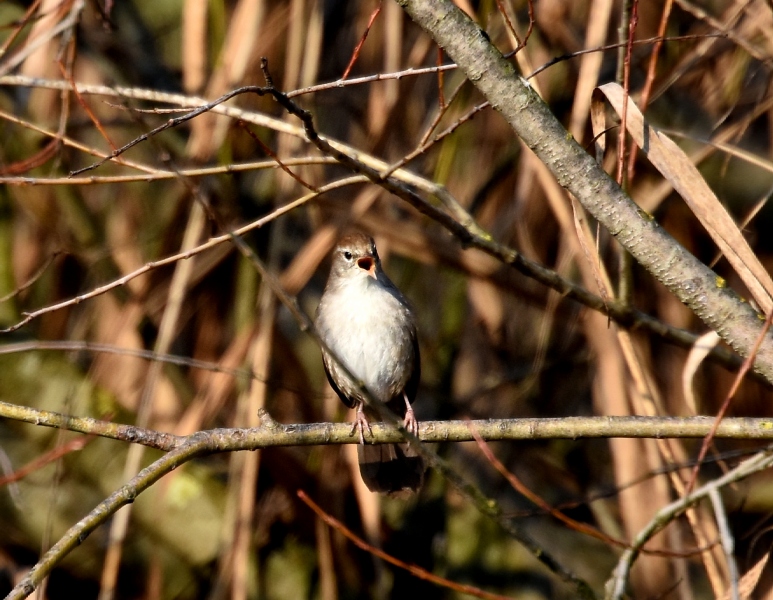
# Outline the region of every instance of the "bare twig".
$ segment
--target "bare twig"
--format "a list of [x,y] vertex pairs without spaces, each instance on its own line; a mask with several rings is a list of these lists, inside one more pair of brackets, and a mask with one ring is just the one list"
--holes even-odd
[[313,192],[304,196],[277,209],[264,217],[226,234],[214,237],[186,252],[179,253],[159,260],[147,263],[142,267],[109,283],[93,289],[86,293],[62,302],[39,309],[25,314],[23,319],[14,325],[0,332],[5,333],[19,329],[34,319],[44,314],[77,304],[83,301],[97,296],[124,285],[129,281],[154,269],[187,259],[224,242],[230,241],[233,236],[241,236],[248,232],[261,227],[278,217],[317,197],[323,192],[364,181],[364,178],[355,176],[343,179],[321,187],[318,192]]
[[[577,57],[586,54],[616,49],[626,46],[627,42],[621,42],[593,48],[588,48],[556,57],[536,69],[531,73],[525,76],[526,79],[531,79],[540,73],[557,64]],[[726,38],[728,34],[722,33],[707,33],[709,34],[678,36],[668,37],[657,36],[641,40],[634,40],[632,45],[648,45],[666,42],[685,41],[708,38]]]
[[0,478],[0,486],[8,485],[21,479],[68,454],[80,450],[93,440],[93,436],[76,438],[38,457],[12,473]]
[[631,568],[643,545],[654,535],[660,531],[688,508],[711,494],[713,490],[718,490],[725,486],[743,479],[759,471],[770,468],[773,464],[773,454],[762,452],[748,459],[726,474],[708,483],[691,493],[661,509],[657,513],[644,529],[636,537],[631,548],[624,551],[620,558],[611,578],[606,585],[607,591],[606,596],[607,600],[621,600],[625,595],[625,587]]
[[339,532],[361,549],[391,564],[407,571],[418,578],[461,593],[490,600],[508,600],[509,597],[490,593],[473,586],[458,583],[438,576],[414,564],[409,564],[390,555],[370,544],[355,534],[342,523],[327,513],[302,490],[298,490],[297,495],[313,512],[329,526]]
[[720,537],[722,548],[724,552],[727,566],[730,575],[729,588],[729,593],[732,600],[739,600],[738,571],[735,560],[734,553],[734,540],[727,521],[727,516],[723,502],[719,490],[715,488],[709,491],[709,496],[713,509]]
[[364,33],[355,47],[349,62],[341,78],[342,80],[346,80],[358,58],[361,50],[376,19],[381,12],[382,4],[381,0],[379,0],[377,7],[373,11],[366,26]]
[[159,353],[137,348],[128,348],[93,342],[74,340],[37,340],[21,342],[9,343],[0,345],[0,355],[51,350],[67,352],[79,352],[106,353],[140,358],[150,361],[155,361],[190,368],[222,373],[245,379],[256,378],[254,374],[245,369],[232,369],[223,367],[215,363],[177,355]]
[[60,251],[56,251],[46,258],[46,259],[36,271],[30,276],[28,280],[19,286],[14,290],[5,295],[0,298],[0,303],[5,302],[21,293],[35,283],[45,272],[55,259],[63,253]]
[[[428,139],[432,129],[428,129],[427,134],[421,141],[418,147],[391,165],[382,173],[382,177],[385,178],[391,175],[400,168],[402,168],[418,156],[424,153],[433,146],[451,134],[462,125],[473,118],[479,112],[491,106],[487,101],[475,106],[460,117],[444,130]],[[441,110],[432,126],[433,128],[443,115],[445,111]],[[456,95],[463,85],[460,85],[452,96],[452,100]],[[445,108],[449,107],[448,103]]]
[[630,4],[630,16],[624,12],[622,17],[625,21],[621,25],[621,42],[625,46],[621,46],[619,54],[622,58],[618,63],[618,73],[622,72],[622,77],[618,77],[623,88],[624,101],[618,138],[618,163],[616,180],[620,186],[624,186],[623,174],[626,163],[626,155],[627,107],[629,92],[631,61],[635,32],[638,22],[638,0],[633,0]]
[[313,192],[319,192],[319,189],[306,181],[290,169],[288,165],[268,146],[250,129],[248,124],[242,120],[237,121],[237,123],[261,148],[264,152],[270,156],[276,164],[280,168],[292,178],[298,182],[302,186]]
[[725,415],[733,398],[745,376],[749,371],[754,363],[755,358],[761,344],[768,332],[773,322],[773,310],[767,317],[758,338],[752,348],[749,355],[745,360],[734,381],[722,405],[716,415],[714,425],[709,433],[704,440],[695,465],[692,471],[690,480],[687,485],[686,490],[689,493],[697,480],[698,475],[702,461],[706,455],[714,437],[714,430],[718,427]]
[[[514,473],[510,472],[494,454],[486,442],[477,431],[474,425],[470,422],[471,432],[478,446],[488,461],[508,482],[514,490],[522,495],[552,517],[578,532],[613,546],[624,548],[630,548],[628,542],[612,537],[593,527],[569,517],[558,509],[551,506],[538,495],[530,490]],[[641,553],[669,557],[689,557],[705,550],[696,548],[696,549],[680,552],[667,550],[649,549],[642,548]]]

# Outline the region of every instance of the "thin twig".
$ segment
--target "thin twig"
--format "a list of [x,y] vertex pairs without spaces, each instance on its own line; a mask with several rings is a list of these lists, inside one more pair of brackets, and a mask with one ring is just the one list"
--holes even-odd
[[[514,490],[522,495],[552,517],[580,533],[599,540],[607,544],[623,548],[631,548],[630,544],[626,541],[612,537],[597,529],[587,524],[579,522],[569,517],[559,510],[551,506],[537,494],[533,492],[513,473],[506,468],[496,457],[486,442],[477,431],[474,425],[470,422],[471,432],[482,453],[489,462],[508,482]],[[704,552],[705,548],[697,548],[681,552],[668,550],[648,549],[643,548],[640,552],[657,556],[686,558]]]
[[[566,54],[556,57],[534,70],[533,72],[525,76],[527,80],[532,78],[556,64],[581,56],[585,54],[617,49],[625,46],[628,42],[621,42],[593,48],[589,48]],[[729,37],[724,33],[710,33],[706,34],[678,36],[667,37],[657,36],[641,40],[634,40],[632,45],[647,45],[657,43],[680,41],[689,41],[698,39],[713,38],[724,38]]]
[[239,120],[236,124],[240,127],[256,142],[266,154],[268,154],[279,167],[292,178],[298,182],[302,186],[313,192],[319,192],[319,189],[306,181],[290,169],[271,148],[267,145],[250,129],[248,124],[244,120]]
[[[389,176],[399,169],[404,167],[416,157],[426,152],[433,146],[451,134],[463,124],[470,120],[479,112],[490,107],[490,103],[483,102],[468,111],[443,131],[437,134],[430,139],[426,139],[432,130],[444,113],[444,111],[440,111],[435,120],[420,143],[418,147],[388,167],[382,174],[384,178]],[[452,100],[461,88],[463,83],[457,89],[452,96]]]
[[625,595],[625,588],[631,568],[642,546],[654,535],[660,531],[688,508],[707,496],[714,490],[718,490],[725,486],[743,479],[755,473],[773,466],[773,456],[768,452],[762,452],[745,461],[726,474],[708,483],[676,501],[659,510],[647,525],[636,537],[631,548],[623,552],[606,587],[607,591],[606,600],[621,600]]
[[[153,173],[133,175],[70,177],[0,177],[0,184],[26,186],[49,185],[85,185],[136,182],[145,182],[174,179],[178,177],[177,173],[170,171],[160,170]],[[235,163],[219,166],[180,169],[179,173],[187,177],[201,177],[267,169],[276,169],[282,167],[275,160]],[[285,166],[326,165],[338,163],[331,157],[300,157],[296,158],[282,159],[281,163]]]
[[[627,111],[630,81],[631,61],[635,31],[638,24],[638,0],[631,0],[629,19],[621,26],[621,30],[625,30],[621,40],[625,45],[620,48],[623,59],[617,67],[622,73],[623,107],[618,138],[618,164],[616,181],[622,187],[626,187],[623,179],[625,170],[627,146],[625,142],[627,129]],[[622,19],[627,16],[624,11]]]
[[52,450],[41,455],[17,470],[10,474],[0,478],[0,486],[4,486],[19,481],[34,472],[39,470],[49,464],[72,452],[78,451],[96,438],[93,436],[87,436],[74,439],[62,445],[58,446]]
[[[57,257],[64,253],[61,251],[56,251],[49,255],[40,267],[29,277],[27,281],[20,285],[16,289],[1,297],[0,298],[0,303],[5,302],[18,295],[31,286],[41,277]],[[2,352],[2,348],[0,348],[0,352]]]
[[370,17],[363,34],[356,46],[353,52],[349,62],[341,78],[342,80],[346,80],[354,65],[359,57],[361,49],[365,42],[372,27],[382,8],[382,1],[379,0],[377,7],[375,8]]
[[249,380],[255,378],[255,374],[245,369],[234,369],[223,367],[213,362],[169,354],[161,354],[153,351],[136,348],[126,348],[108,344],[75,340],[37,340],[4,344],[0,345],[0,355],[40,351],[47,351],[82,352],[105,353],[140,358],[150,361],[155,361],[190,368],[222,373]]
[[263,217],[229,233],[211,238],[204,243],[188,251],[169,256],[163,259],[152,261],[133,271],[119,278],[73,298],[30,312],[24,313],[24,318],[12,326],[0,331],[1,334],[15,331],[41,315],[83,302],[85,300],[98,296],[118,287],[125,285],[129,281],[153,270],[179,261],[188,259],[220,244],[231,240],[233,236],[241,236],[253,230],[261,227],[280,216],[287,213],[317,197],[321,194],[332,189],[336,189],[365,181],[363,177],[355,176],[342,179],[320,187],[318,192],[313,192],[283,206]]
[[330,527],[339,532],[361,549],[391,564],[407,571],[418,578],[461,593],[490,600],[511,600],[510,597],[487,592],[476,587],[455,582],[438,576],[416,565],[407,563],[390,555],[370,544],[355,534],[342,523],[327,513],[307,495],[304,491],[299,489],[297,495],[312,511]]
[[727,514],[718,489],[714,488],[709,491],[709,496],[713,509],[721,542],[721,545],[724,552],[729,575],[729,589],[731,600],[739,600],[738,571],[734,555],[734,540],[727,521]]
[[728,409],[730,404],[746,374],[752,367],[758,351],[773,322],[773,310],[766,318],[764,325],[736,377],[722,405],[716,415],[712,431],[708,434],[704,440],[689,481],[686,488],[687,494],[691,491],[696,482],[702,461],[705,457],[712,442],[714,437],[714,430],[718,428]]

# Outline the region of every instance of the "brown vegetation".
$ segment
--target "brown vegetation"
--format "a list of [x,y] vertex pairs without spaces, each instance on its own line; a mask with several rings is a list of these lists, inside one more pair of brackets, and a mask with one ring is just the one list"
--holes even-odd
[[[723,345],[703,362],[694,343],[708,328],[664,284],[648,274],[566,191],[426,32],[397,3],[234,0],[225,2],[4,1],[0,5],[0,322],[0,401],[14,405],[121,423],[182,436],[219,427],[258,427],[261,409],[281,424],[351,420],[325,383],[319,347],[261,272],[264,265],[304,314],[313,314],[327,274],[327,255],[340,233],[355,226],[375,236],[387,272],[413,304],[418,317],[423,376],[415,407],[419,420],[631,415],[666,416],[717,415],[743,360]],[[434,577],[512,598],[576,598],[578,579],[601,596],[619,557],[659,510],[688,493],[698,441],[645,439],[438,443],[433,449],[504,514],[494,521],[435,470],[419,495],[407,501],[376,497],[361,486],[353,445],[279,447],[200,458],[160,479],[55,567],[43,593],[49,597],[118,598],[463,598]],[[642,209],[699,260],[715,269],[714,289],[733,289],[770,314],[766,268],[773,258],[771,231],[771,72],[773,13],[768,2],[717,3],[711,15],[691,2],[520,1],[459,4],[518,69],[536,91],[577,142],[593,154],[599,139],[590,122],[593,88],[616,80],[652,124],[675,140],[737,224],[723,220],[725,246],[705,226],[721,210],[675,182],[688,171],[672,153],[663,168],[625,139],[622,161],[618,142],[624,101],[597,96],[596,117],[607,117],[605,166]],[[162,454],[160,449],[1,419],[0,432],[0,591],[6,592],[77,521]],[[733,588],[764,599],[773,587],[767,563],[770,476],[763,471],[715,494],[654,537],[634,563],[629,590],[633,598],[720,597]],[[728,405],[728,416],[771,417],[770,381],[748,374]],[[715,479],[763,442],[716,440],[695,486]],[[500,526],[506,519],[560,565],[552,572]],[[189,111],[243,86],[267,86],[267,72],[282,95],[248,90],[191,118]],[[308,110],[323,144],[309,142],[299,110]],[[411,573],[366,551],[375,547],[414,569]],[[300,489],[328,516],[322,518],[297,496]],[[717,249],[742,256],[728,261]]]

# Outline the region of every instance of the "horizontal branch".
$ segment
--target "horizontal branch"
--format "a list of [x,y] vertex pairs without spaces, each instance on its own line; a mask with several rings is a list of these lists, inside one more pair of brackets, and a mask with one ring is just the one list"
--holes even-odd
[[[715,417],[701,416],[696,417],[590,416],[584,417],[494,419],[477,420],[425,421],[420,423],[418,439],[429,443],[474,441],[473,430],[485,441],[608,438],[703,438],[709,433]],[[358,443],[358,437],[349,423],[280,424],[263,409],[260,413],[262,425],[256,428],[222,428],[201,432],[196,435],[212,435],[219,452],[293,446],[348,444]],[[188,438],[158,431],[89,418],[78,417],[0,402],[0,416],[13,420],[140,444],[164,451],[170,451],[184,444]],[[719,425],[715,438],[773,440],[773,418],[726,418]],[[397,429],[383,423],[373,423],[368,443],[393,443],[403,441],[403,437]]]
[[[17,600],[28,597],[59,562],[121,507],[131,502],[163,476],[191,459],[216,453],[241,450],[252,450],[274,446],[286,446],[358,443],[349,423],[326,423],[283,425],[276,422],[263,409],[260,413],[262,426],[249,429],[217,429],[199,432],[183,437],[87,418],[76,417],[0,402],[0,417],[44,426],[60,428],[153,446],[169,451],[112,494],[68,530],[13,589],[7,598]],[[431,421],[421,423],[419,437],[426,442],[473,441],[473,429],[479,437],[489,440],[540,439],[625,436],[630,437],[701,437],[707,434],[714,419],[710,417],[668,418],[634,417],[571,417],[547,419],[499,419],[472,421]],[[773,419],[749,419],[726,419],[719,426],[716,437],[773,439]],[[375,422],[371,440],[378,442],[395,442],[401,440],[401,433],[395,429]],[[556,566],[554,571],[577,584],[584,597],[594,597],[584,582]]]

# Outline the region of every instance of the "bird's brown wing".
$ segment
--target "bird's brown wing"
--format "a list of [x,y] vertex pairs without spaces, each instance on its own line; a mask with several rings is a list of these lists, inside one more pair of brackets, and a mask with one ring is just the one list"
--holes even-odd
[[411,336],[414,353],[414,361],[413,370],[409,379],[405,387],[405,392],[410,402],[413,403],[417,393],[421,376],[421,368],[420,351],[418,341],[418,337],[414,329]]
[[331,373],[327,358],[323,356],[323,363],[326,376],[330,385],[345,405],[350,408],[355,407],[358,401],[357,399],[350,397],[341,390],[335,381]]
[[421,364],[418,340],[415,329],[411,330],[411,339],[414,356],[411,374],[405,386],[394,395],[387,404],[389,408],[399,416],[404,416],[406,411],[405,403],[403,397],[404,391],[409,401],[413,403],[417,394],[420,382],[421,374]]

